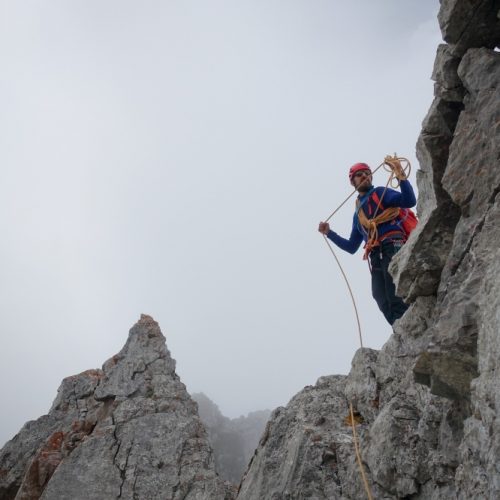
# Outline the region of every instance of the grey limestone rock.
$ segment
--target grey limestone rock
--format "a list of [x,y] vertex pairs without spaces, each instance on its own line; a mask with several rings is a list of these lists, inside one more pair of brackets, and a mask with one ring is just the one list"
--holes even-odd
[[489,48],[493,48],[500,43],[500,20],[498,13],[500,10],[500,1],[496,0],[441,0],[441,7],[438,16],[438,18],[444,40],[449,44],[458,55],[462,55],[467,49],[484,46]]
[[416,173],[419,187],[418,214],[420,222],[405,246],[392,261],[391,268],[399,295],[411,303],[416,297],[432,295],[436,292],[452,241],[456,225],[460,216],[460,210],[443,187],[442,182],[448,159],[450,146],[452,142],[459,117],[464,107],[463,102],[465,90],[458,74],[459,58],[454,56],[448,45],[439,45],[437,52],[432,77],[435,82],[435,98],[422,124],[422,130],[417,142],[417,156],[421,169]]
[[407,243],[393,260],[391,267],[399,295],[409,302],[413,301],[416,297],[432,295],[436,293],[440,278],[452,241],[455,227],[460,215],[459,209],[442,186],[442,178],[446,167],[448,155],[454,132],[463,104],[449,101],[436,97],[423,123],[423,127],[417,143],[417,156],[420,162],[420,170],[416,173],[419,186],[418,213],[420,221]]
[[445,101],[462,103],[465,91],[461,80],[458,75],[458,66],[460,62],[460,58],[455,56],[451,50],[450,46],[442,43],[438,47],[432,75],[432,79],[435,83],[434,89],[436,97],[440,98]]
[[[439,46],[434,69],[435,99],[424,121],[417,145],[420,224],[391,265],[399,293],[412,305],[396,324],[392,335],[379,353],[363,349],[356,353],[349,376],[323,377],[315,387],[307,388],[273,414],[266,433],[243,480],[238,499],[365,498],[355,460],[352,431],[341,425],[350,401],[355,406],[360,448],[366,474],[374,499],[500,499],[500,169],[500,53],[492,49],[499,46],[499,2],[482,0],[442,0],[439,18],[447,45]],[[333,443],[332,469],[326,480],[316,443]],[[325,416],[322,425],[314,425],[314,415]],[[307,439],[308,430],[315,438]]]
[[91,370],[64,380],[48,415],[25,425],[19,434],[0,451],[0,499],[84,500],[121,498],[126,499],[230,499],[234,497],[233,487],[219,478],[215,472],[212,451],[209,445],[205,429],[198,416],[196,403],[191,399],[175,372],[175,362],[171,357],[157,323],[145,314],[131,330],[127,342],[121,351],[105,363],[102,370]]
[[[442,179],[443,185],[455,204],[459,207],[461,215],[454,232],[452,244],[442,273],[437,293],[437,314],[434,325],[428,331],[433,347],[422,354],[416,365],[417,380],[429,384],[434,393],[450,397],[468,397],[471,380],[478,376],[477,347],[483,322],[482,313],[485,298],[484,282],[491,279],[490,275],[497,272],[500,234],[494,222],[495,200],[500,190],[499,170],[500,142],[499,128],[500,124],[500,54],[488,49],[469,49],[460,63],[459,74],[467,91],[464,101],[465,107],[459,118],[450,151],[446,169]],[[496,297],[488,296],[488,301],[496,301]]]
[[[357,472],[351,428],[346,420],[349,416],[349,405],[345,395],[346,378],[342,376],[327,376],[319,379],[315,386],[309,386],[294,397],[286,407],[277,408],[273,413],[243,481],[237,498],[242,500],[281,499],[333,499],[342,498],[347,494],[347,498],[362,498],[364,494],[362,482]],[[359,432],[363,436],[364,430],[360,426]]]
[[[358,350],[353,359],[351,371],[348,376],[327,376],[320,378],[315,386],[306,388],[292,399],[286,408],[278,408],[272,415],[259,446],[240,487],[238,500],[258,499],[350,499],[367,498],[355,451],[349,404],[353,405],[356,434],[370,491],[374,498],[404,498],[419,494],[425,484],[431,482],[434,486],[430,496],[420,498],[444,498],[455,491],[453,484],[454,471],[458,463],[458,451],[455,447],[443,454],[442,450],[456,439],[463,426],[446,420],[462,412],[458,403],[440,399],[430,394],[429,390],[414,383],[411,372],[412,361],[418,356],[419,349],[413,347],[413,342],[404,338],[402,324],[398,332],[380,352],[365,348]],[[408,320],[407,326],[416,336],[422,335],[424,328]],[[433,306],[431,300],[423,299],[422,309],[427,310]]]

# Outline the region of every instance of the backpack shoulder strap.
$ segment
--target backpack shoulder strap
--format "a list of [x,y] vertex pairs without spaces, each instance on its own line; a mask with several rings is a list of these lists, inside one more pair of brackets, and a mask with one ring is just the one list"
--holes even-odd
[[[380,201],[380,199],[376,191],[376,189],[374,189],[370,196],[371,196],[371,198],[379,208],[379,209],[383,211],[385,209],[382,203],[381,204]],[[379,202],[380,204],[379,206]]]

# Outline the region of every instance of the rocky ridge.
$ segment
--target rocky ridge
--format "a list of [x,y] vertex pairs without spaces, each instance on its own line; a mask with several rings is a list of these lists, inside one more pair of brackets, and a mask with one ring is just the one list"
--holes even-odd
[[101,370],[90,370],[63,380],[49,414],[27,424],[0,452],[0,499],[32,500],[40,498],[47,500],[94,500],[114,498],[216,500],[234,498],[234,488],[219,478],[215,472],[213,456],[204,427],[198,416],[196,403],[192,400],[175,372],[175,362],[171,357],[157,323],[148,316],[142,315],[138,323],[131,329],[127,342],[121,351],[106,362]]
[[238,499],[353,499],[366,497],[355,458],[352,432],[346,421],[348,401],[354,405],[363,463],[373,497],[387,499],[500,498],[500,422],[499,418],[500,400],[500,233],[500,52],[500,1],[441,0],[439,20],[445,43],[438,48],[434,70],[435,98],[425,119],[417,145],[420,225],[391,264],[398,291],[412,307],[395,325],[393,334],[380,352],[362,349],[355,354],[349,376],[322,377],[314,387],[307,387],[284,408],[276,409],[240,487]]

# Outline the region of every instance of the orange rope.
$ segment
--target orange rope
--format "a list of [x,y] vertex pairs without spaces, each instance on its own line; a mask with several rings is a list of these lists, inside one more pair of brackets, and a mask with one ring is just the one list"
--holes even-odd
[[369,500],[373,500],[370,487],[366,477],[365,471],[363,466],[360,452],[358,442],[355,424],[352,402],[350,402],[350,417],[353,434],[353,438],[355,449],[355,451],[360,471],[367,496]]
[[357,322],[358,328],[359,339],[361,347],[363,347],[363,343],[361,327],[360,319],[356,303],[353,292],[346,274],[343,269],[335,253],[331,244],[325,235],[323,235],[326,242],[328,246],[338,265],[347,286],[353,305]]
[[[394,185],[393,181],[396,177],[395,173],[390,164],[391,160],[405,161],[407,164],[402,170],[406,178],[408,177],[411,169],[410,163],[406,158],[397,157],[396,152],[393,157],[387,155],[384,160],[372,173],[372,175],[383,166],[387,170],[391,172],[389,179],[380,198],[374,214],[374,218],[380,217],[384,214],[376,215],[382,203],[383,198],[388,188],[389,184],[396,189],[399,185],[399,179],[396,179],[398,184]],[[354,414],[352,402],[350,402],[350,419],[352,428],[355,451],[360,472],[368,500],[373,500],[370,487],[366,475],[361,456],[355,424]],[[354,307],[358,328],[360,346],[363,347],[363,344],[360,320],[357,305],[348,279],[335,253],[331,244],[324,233],[323,235],[325,240],[339,267],[348,289]],[[357,191],[355,190],[333,211],[325,221],[328,222],[352,196]],[[374,229],[375,237],[377,234],[377,226],[376,228],[377,218],[374,225]]]

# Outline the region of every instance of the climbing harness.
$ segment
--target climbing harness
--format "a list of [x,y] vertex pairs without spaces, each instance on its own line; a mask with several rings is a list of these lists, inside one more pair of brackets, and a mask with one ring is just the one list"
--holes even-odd
[[[384,233],[383,238],[384,240],[392,236],[402,237],[404,242],[406,242],[410,234],[416,226],[418,222],[416,216],[412,210],[408,208],[392,207],[384,209],[382,202],[375,190],[367,196],[377,204],[377,208],[373,217],[369,219],[366,215],[358,199],[356,203],[358,220],[367,235],[367,242],[364,247],[365,251],[362,259],[367,260],[370,253],[375,247],[380,245],[382,240],[378,237],[378,225],[385,222],[394,221],[400,230],[391,231]],[[382,210],[380,214],[376,215],[379,208]]]
[[[357,209],[360,222],[368,232],[368,239],[365,248],[365,256],[367,256],[370,250],[377,244],[378,238],[378,234],[377,225],[394,219],[398,217],[400,213],[400,208],[389,208],[384,210],[382,203],[385,194],[389,186],[395,189],[399,187],[400,180],[408,178],[411,171],[411,165],[408,159],[400,156],[399,158],[396,153],[392,156],[389,155],[384,158],[384,161],[373,170],[372,176],[382,167],[390,173],[388,181],[378,201],[375,200],[377,206],[372,219],[368,219],[364,213],[361,206],[357,202]],[[352,402],[350,402],[350,423],[352,428],[355,451],[357,460],[366,494],[369,500],[373,499],[362,461],[356,430],[356,422]],[[363,348],[363,343],[360,319],[354,295],[348,279],[336,255],[332,245],[324,233],[323,235],[324,239],[336,261],[347,286],[353,305],[357,322],[360,345]],[[328,217],[324,222],[328,222],[357,191],[354,190]],[[390,164],[398,161],[402,168],[396,175],[395,168]],[[378,215],[378,211],[382,206],[382,212]]]
[[378,233],[378,225],[396,219],[399,215],[399,208],[393,207],[387,209],[370,219],[367,218],[364,212],[357,201],[358,208],[357,213],[360,223],[367,232],[368,238],[364,248],[365,250],[363,259],[367,260],[369,254],[374,248],[380,244]]

